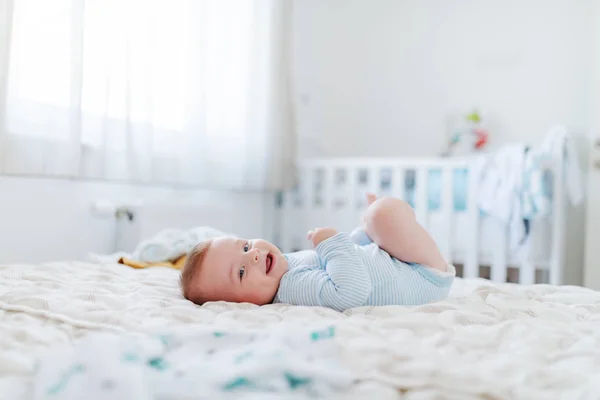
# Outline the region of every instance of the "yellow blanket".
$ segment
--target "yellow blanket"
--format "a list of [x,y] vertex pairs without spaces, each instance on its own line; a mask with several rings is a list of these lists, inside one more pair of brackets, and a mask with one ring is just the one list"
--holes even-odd
[[163,262],[153,263],[141,262],[133,260],[123,257],[119,259],[118,263],[126,265],[133,268],[140,269],[159,266],[168,267],[176,269],[181,269],[185,263],[187,256],[188,255],[184,255],[171,262]]

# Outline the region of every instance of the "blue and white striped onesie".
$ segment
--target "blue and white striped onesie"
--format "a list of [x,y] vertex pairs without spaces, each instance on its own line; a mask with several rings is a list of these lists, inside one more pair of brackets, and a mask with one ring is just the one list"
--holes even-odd
[[454,266],[449,265],[446,273],[422,265],[404,263],[392,257],[374,243],[359,245],[353,242],[348,233],[340,233],[322,242],[313,250],[306,250],[284,255],[289,262],[289,269],[281,279],[278,291],[273,302],[307,306],[322,306],[341,311],[360,306],[408,305],[418,305],[442,300],[448,296],[455,276]]

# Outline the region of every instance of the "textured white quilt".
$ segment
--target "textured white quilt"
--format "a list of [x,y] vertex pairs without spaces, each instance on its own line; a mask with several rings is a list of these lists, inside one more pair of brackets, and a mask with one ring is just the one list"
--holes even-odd
[[269,329],[282,324],[333,324],[336,328],[336,341],[341,346],[343,361],[356,380],[352,390],[356,398],[459,399],[600,399],[600,293],[575,287],[493,285],[483,280],[457,281],[450,299],[440,303],[411,308],[399,307],[363,308],[351,310],[343,314],[327,309],[273,305],[261,307],[245,304],[210,303],[200,308],[181,298],[177,284],[178,272],[170,269],[135,270],[116,264],[57,263],[41,265],[0,266],[0,391],[2,399],[31,399],[33,369],[39,353],[56,344],[67,344],[93,331],[154,333],[167,327],[177,329],[211,328],[222,330],[241,328]]

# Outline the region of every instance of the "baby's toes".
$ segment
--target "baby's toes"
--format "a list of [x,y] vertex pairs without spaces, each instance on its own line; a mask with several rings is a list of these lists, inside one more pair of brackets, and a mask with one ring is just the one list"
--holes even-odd
[[368,205],[370,205],[377,200],[377,196],[375,194],[371,193],[367,193],[367,201]]

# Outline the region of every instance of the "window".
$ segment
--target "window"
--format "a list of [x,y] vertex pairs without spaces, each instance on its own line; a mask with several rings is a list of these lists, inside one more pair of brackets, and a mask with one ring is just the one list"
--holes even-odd
[[0,126],[0,173],[47,175],[133,181],[199,184],[206,186],[263,188],[272,170],[283,177],[290,168],[272,168],[272,164],[291,160],[291,114],[287,84],[286,17],[289,13],[289,2],[272,0],[13,0],[9,50],[0,47],[0,59],[9,59],[7,79],[0,88],[6,95],[4,126]]
[[68,140],[71,136],[74,116],[81,112],[81,140],[83,144],[95,146],[108,142],[112,148],[124,149],[127,145],[126,129],[138,135],[152,135],[152,151],[164,152],[172,148],[172,133],[187,130],[199,114],[207,134],[217,137],[229,137],[246,123],[251,76],[252,48],[253,2],[173,0],[89,0],[85,1],[59,0],[16,0],[10,62],[7,122],[10,133]]

